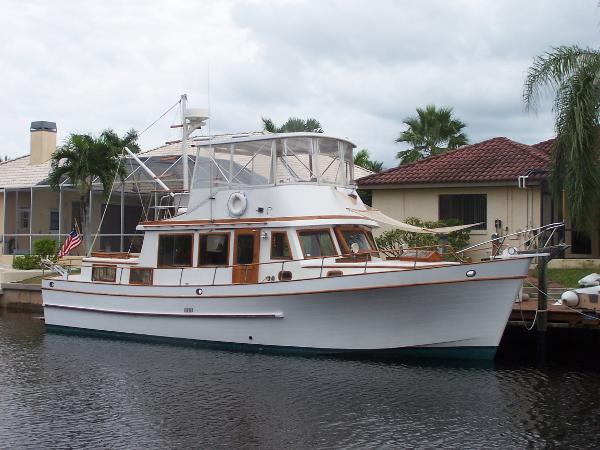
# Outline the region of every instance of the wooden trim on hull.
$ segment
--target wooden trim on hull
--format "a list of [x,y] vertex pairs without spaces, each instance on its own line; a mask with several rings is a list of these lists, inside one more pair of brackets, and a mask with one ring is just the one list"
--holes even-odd
[[210,313],[201,314],[195,313],[169,313],[147,312],[126,311],[112,310],[64,305],[50,304],[43,304],[44,308],[52,308],[91,312],[108,314],[127,315],[154,317],[170,317],[193,318],[268,318],[279,319],[284,318],[284,314],[280,312],[276,313],[256,313],[252,314],[232,313],[231,314],[225,313],[212,314]]
[[[457,280],[435,281],[431,281],[416,283],[394,285],[361,287],[345,289],[335,289],[311,291],[299,291],[284,292],[241,295],[205,295],[201,294],[195,295],[171,295],[149,294],[127,294],[83,291],[67,289],[53,288],[42,287],[42,291],[46,290],[50,291],[65,292],[89,295],[97,295],[119,297],[150,298],[183,299],[202,299],[225,298],[256,298],[276,296],[312,295],[317,294],[347,292],[403,288],[425,286],[444,284],[452,284],[470,282],[494,281],[524,279],[527,276],[509,276],[505,277],[472,278]],[[190,289],[211,287],[210,285],[194,286],[179,286],[182,288]],[[136,288],[155,288],[158,286],[136,286]],[[333,277],[329,279],[340,279],[337,277]],[[295,280],[298,281],[308,281],[306,280]]]
[[139,225],[143,227],[181,226],[200,225],[219,225],[238,224],[242,225],[275,222],[280,222],[318,220],[364,220],[374,222],[373,220],[356,215],[323,215],[321,216],[294,216],[272,217],[255,217],[240,219],[241,218],[231,219],[220,219],[213,221],[205,219],[193,220],[153,221],[141,222]]

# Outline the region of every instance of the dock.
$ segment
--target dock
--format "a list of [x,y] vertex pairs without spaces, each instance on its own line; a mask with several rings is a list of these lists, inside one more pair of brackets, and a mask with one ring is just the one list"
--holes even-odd
[[[549,302],[547,309],[548,311],[548,328],[591,328],[600,330],[600,317],[596,318],[597,316],[595,311],[582,311],[573,309],[563,305],[555,305],[553,300]],[[538,304],[536,299],[531,299],[514,304],[509,319],[508,326],[523,326],[525,321],[525,326],[531,326],[535,316]]]

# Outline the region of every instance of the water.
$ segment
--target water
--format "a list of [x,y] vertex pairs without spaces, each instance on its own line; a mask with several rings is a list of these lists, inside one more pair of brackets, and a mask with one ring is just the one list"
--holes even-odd
[[600,443],[600,370],[593,365],[547,363],[542,367],[513,362],[477,364],[422,361],[362,360],[285,356],[233,352],[46,333],[42,323],[31,315],[0,313],[0,448],[302,448],[383,448],[598,447]]

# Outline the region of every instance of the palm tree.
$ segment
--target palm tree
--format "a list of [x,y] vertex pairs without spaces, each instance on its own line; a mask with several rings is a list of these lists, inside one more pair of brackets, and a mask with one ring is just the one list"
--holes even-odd
[[551,189],[555,198],[559,198],[563,190],[566,192],[569,216],[581,231],[591,230],[597,216],[595,209],[600,199],[600,169],[599,164],[600,150],[598,130],[600,105],[600,51],[576,46],[561,46],[534,58],[534,62],[529,69],[524,86],[523,99],[527,109],[535,108],[541,96],[549,90],[554,92],[554,101],[555,129],[557,136],[551,152]]
[[134,130],[130,130],[122,139],[112,130],[108,129],[101,133],[98,137],[87,134],[71,134],[62,146],[57,149],[52,156],[51,163],[51,170],[48,180],[50,187],[58,191],[61,182],[67,179],[78,190],[80,197],[80,214],[86,249],[90,250],[92,241],[90,229],[89,204],[93,181],[97,178],[102,185],[105,198],[109,196],[114,181],[117,176],[123,179],[125,175],[125,167],[119,163],[124,144],[129,145],[132,151],[139,150],[136,140],[138,135]]
[[305,132],[309,132],[324,133],[318,120],[311,118],[307,118],[306,120],[296,117],[291,117],[282,125],[278,127],[270,118],[262,117],[263,126],[263,130],[273,133]]
[[120,155],[124,147],[128,147],[133,153],[137,153],[141,150],[137,141],[139,136],[136,130],[132,129],[126,132],[122,138],[112,129],[106,129],[100,135],[102,139],[103,139],[116,150]]
[[428,156],[440,154],[448,149],[453,149],[468,144],[468,138],[462,131],[466,124],[459,120],[452,117],[452,108],[441,108],[437,109],[435,105],[427,105],[425,109],[417,108],[417,115],[406,118],[403,122],[408,128],[399,135],[395,142],[403,142],[413,146],[406,150],[398,152],[396,157],[400,160],[400,164],[413,162]]
[[374,172],[380,172],[383,167],[383,162],[375,160],[370,160],[370,154],[368,149],[362,149],[355,154],[354,159],[354,165],[362,167],[370,170]]

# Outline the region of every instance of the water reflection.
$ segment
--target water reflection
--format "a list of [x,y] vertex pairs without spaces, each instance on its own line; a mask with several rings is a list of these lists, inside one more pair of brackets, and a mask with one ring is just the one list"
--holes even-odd
[[579,432],[592,429],[600,404],[596,369],[539,368],[515,363],[477,364],[385,360],[321,358],[242,353],[45,333],[41,322],[28,315],[0,316],[0,447],[24,447],[215,448],[226,447],[269,448],[480,447],[593,445],[599,441],[595,434]]

